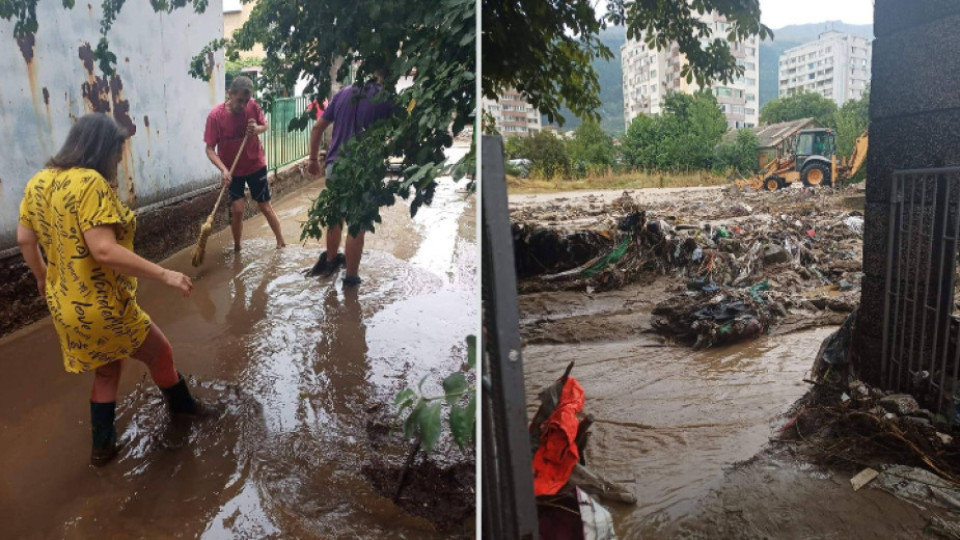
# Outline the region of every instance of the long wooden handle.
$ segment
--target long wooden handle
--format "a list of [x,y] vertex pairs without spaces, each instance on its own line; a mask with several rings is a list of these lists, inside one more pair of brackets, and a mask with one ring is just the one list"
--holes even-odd
[[[244,148],[249,132],[245,132],[244,136],[239,149],[234,159],[231,167],[229,171],[231,178]],[[210,216],[212,217],[216,214],[224,192],[227,190],[228,186],[224,185],[221,189],[220,193],[213,209]]]

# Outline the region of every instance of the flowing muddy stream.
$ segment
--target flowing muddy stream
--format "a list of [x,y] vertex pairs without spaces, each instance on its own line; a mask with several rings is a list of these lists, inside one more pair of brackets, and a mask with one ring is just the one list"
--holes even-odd
[[732,346],[698,351],[665,343],[662,337],[649,333],[652,307],[664,293],[669,280],[662,278],[654,283],[594,294],[570,291],[521,295],[521,331],[526,341],[524,364],[529,418],[537,411],[536,393],[559,377],[570,361],[577,361],[573,373],[586,392],[586,412],[597,417],[586,451],[587,465],[630,490],[638,499],[637,505],[604,504],[612,513],[619,538],[916,538],[925,525],[921,511],[885,493],[870,488],[853,493],[845,473],[825,471],[794,458],[788,446],[772,443],[792,404],[808,390],[803,380],[831,327],[768,336]]
[[465,356],[464,338],[477,328],[475,201],[448,179],[441,179],[432,207],[423,207],[413,221],[404,203],[383,210],[384,222],[375,235],[368,235],[361,270],[364,281],[358,289],[344,290],[339,278],[305,279],[301,272],[313,264],[322,248],[315,242],[299,246],[299,223],[323,185],[317,181],[274,204],[291,247],[276,251],[267,223],[259,216],[245,222],[243,251],[234,255],[228,229],[210,237],[205,265],[192,269],[189,248],[163,262],[194,277],[194,295],[186,300],[155,283],[141,282],[140,303],[171,340],[179,370],[195,379],[196,395],[224,405],[220,419],[201,423],[175,438],[166,432],[160,397],[139,362],[128,360],[121,383],[117,425],[124,447],[116,461],[99,471],[88,467],[90,431],[87,406],[91,376],[64,373],[54,330],[48,318],[0,340],[0,359],[17,380],[0,397],[0,467],[4,471],[0,494],[0,538],[443,538],[428,520],[408,514],[377,492],[360,471],[375,453],[366,436],[367,411],[391,402],[395,392],[430,375],[425,391],[438,393],[440,377],[456,368]]

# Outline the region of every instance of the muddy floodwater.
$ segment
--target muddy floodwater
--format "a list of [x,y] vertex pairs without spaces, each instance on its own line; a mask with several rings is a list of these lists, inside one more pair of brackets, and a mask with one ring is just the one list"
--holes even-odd
[[635,284],[619,290],[590,294],[574,291],[525,294],[520,299],[528,414],[534,416],[537,392],[560,376],[570,360],[577,363],[572,373],[586,390],[586,412],[597,417],[586,451],[587,465],[628,489],[639,499],[636,505],[604,503],[612,513],[619,538],[917,538],[926,524],[923,511],[886,493],[869,487],[854,493],[846,473],[823,470],[794,457],[788,444],[775,441],[793,403],[809,389],[804,379],[821,344],[834,327],[768,335],[742,344],[698,351],[666,342],[664,338],[650,332],[652,306],[666,295],[670,280],[660,279],[647,284]]
[[161,397],[137,361],[127,361],[121,383],[117,427],[124,446],[115,462],[100,470],[89,467],[90,434],[88,401],[92,376],[64,373],[54,330],[48,318],[0,340],[0,355],[9,381],[0,397],[0,538],[443,538],[428,520],[408,514],[374,490],[360,471],[374,452],[365,433],[366,412],[391,401],[395,392],[431,374],[424,390],[438,392],[440,376],[457,369],[465,355],[464,338],[475,331],[477,318],[475,198],[447,179],[440,182],[432,207],[423,207],[414,220],[403,202],[384,210],[384,226],[367,238],[359,289],[343,290],[339,278],[305,279],[301,271],[312,266],[322,248],[318,242],[298,243],[300,223],[323,184],[314,183],[274,204],[290,247],[278,251],[266,222],[259,216],[245,222],[243,251],[235,255],[228,229],[211,237],[203,266],[191,268],[189,248],[162,263],[194,277],[195,290],[188,300],[155,283],[141,282],[140,303],[171,340],[178,368],[193,379],[198,397],[222,404],[223,416],[171,437],[163,420]]

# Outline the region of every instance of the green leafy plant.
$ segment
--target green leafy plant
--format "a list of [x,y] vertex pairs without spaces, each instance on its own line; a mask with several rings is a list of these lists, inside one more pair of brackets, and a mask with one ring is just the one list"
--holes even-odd
[[[596,2],[589,0],[518,0],[509,2],[482,0],[483,23],[482,46],[484,56],[482,90],[484,96],[494,100],[505,88],[514,88],[524,94],[533,106],[547,116],[548,120],[563,125],[564,118],[559,114],[564,105],[575,115],[582,118],[597,118],[596,110],[602,105],[598,77],[592,62],[610,60],[614,55],[601,39],[600,32],[609,25],[625,26],[628,39],[645,39],[647,44],[662,50],[674,42],[687,60],[680,75],[704,88],[714,81],[729,81],[743,73],[724,38],[741,41],[753,35],[762,40],[773,36],[770,30],[760,23],[760,0],[609,0],[604,3],[606,15],[598,18]],[[708,39],[709,25],[699,20],[696,14],[712,11],[724,16],[730,25],[727,35]]]
[[420,447],[428,454],[432,452],[440,438],[443,427],[443,404],[450,406],[446,423],[455,442],[462,449],[469,447],[476,439],[475,431],[476,405],[476,386],[469,382],[469,375],[476,370],[476,337],[472,335],[467,337],[467,363],[460,370],[449,375],[441,382],[445,394],[438,396],[425,396],[422,387],[428,376],[421,380],[417,389],[407,388],[396,395],[394,403],[398,408],[398,413],[403,419],[403,436],[408,439],[416,437]]
[[[334,82],[354,81],[358,86],[370,82],[376,63],[383,63],[388,76],[377,98],[391,102],[394,116],[369,126],[341,149],[333,171],[333,180],[311,207],[300,237],[320,239],[323,227],[346,220],[351,234],[373,230],[381,222],[380,209],[395,202],[396,197],[411,198],[410,215],[432,200],[437,177],[450,173],[456,180],[471,173],[469,158],[454,166],[446,166],[444,150],[453,145],[453,137],[474,125],[476,13],[473,0],[432,0],[412,3],[406,0],[390,0],[363,2],[291,2],[287,0],[259,0],[246,23],[226,43],[210,43],[212,50],[224,46],[227,59],[235,61],[239,52],[260,45],[264,49],[263,74],[266,107],[279,89],[295,87],[300,79],[306,80],[305,95],[321,100],[330,95]],[[404,159],[402,178],[383,181],[387,161],[392,155]],[[311,116],[306,110],[285,127],[290,130],[307,128]],[[204,79],[208,74],[202,67],[204,50],[194,60],[193,75]],[[412,84],[398,91],[397,81],[407,76]]]

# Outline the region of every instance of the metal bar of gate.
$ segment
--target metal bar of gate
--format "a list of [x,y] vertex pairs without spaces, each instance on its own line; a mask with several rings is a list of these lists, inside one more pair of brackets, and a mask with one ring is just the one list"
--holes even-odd
[[[946,383],[946,369],[949,358],[950,326],[952,318],[956,283],[956,267],[958,251],[958,239],[960,239],[960,203],[950,205],[948,202],[949,209],[945,221],[945,229],[949,227],[951,217],[953,221],[953,232],[952,236],[944,238],[945,244],[943,251],[944,255],[944,261],[948,270],[944,270],[942,274],[948,278],[943,282],[948,286],[941,299],[942,309],[947,313],[943,322],[944,330],[944,336],[940,388],[940,405],[943,406],[944,394],[947,390]],[[954,173],[950,181],[954,184],[960,175]],[[960,351],[960,339],[956,339],[954,346]],[[955,364],[954,376],[958,375]],[[960,192],[960,184],[956,187]]]
[[[881,380],[888,388],[915,393],[918,397],[929,396],[925,405],[943,414],[948,408],[960,374],[960,326],[953,317],[957,267],[960,244],[960,167],[898,171],[893,174],[891,203],[888,210],[889,226],[884,303],[881,369]],[[929,381],[915,377],[922,370],[930,374]],[[937,403],[929,403],[936,395]]]
[[[935,276],[932,269],[934,246],[934,240],[936,236],[937,222],[939,215],[936,211],[939,188],[936,175],[921,176],[922,189],[925,195],[928,188],[927,184],[929,180],[933,198],[930,205],[930,227],[925,227],[927,211],[926,205],[921,208],[921,219],[923,243],[926,248],[926,263],[923,268],[924,291],[921,300],[920,339],[919,356],[915,372],[918,374],[925,370],[928,358],[932,372],[933,361],[932,357],[926,353],[926,334],[928,314],[931,308],[929,301],[930,282]],[[937,308],[933,307],[934,319],[936,317]],[[917,280],[921,277],[918,271]]]
[[489,381],[485,380],[481,387],[485,395],[483,413],[491,412],[491,422],[484,421],[483,438],[493,444],[489,450],[485,442],[482,458],[483,469],[495,468],[496,474],[483,474],[483,491],[494,490],[498,493],[498,507],[483,507],[483,513],[496,512],[498,516],[484,516],[483,522],[494,527],[501,525],[501,530],[483,530],[484,537],[499,540],[535,540],[538,535],[537,513],[533,491],[532,462],[527,424],[526,405],[520,342],[515,268],[507,198],[503,143],[500,137],[482,136],[482,260],[483,296],[487,342],[481,350],[489,352]]

